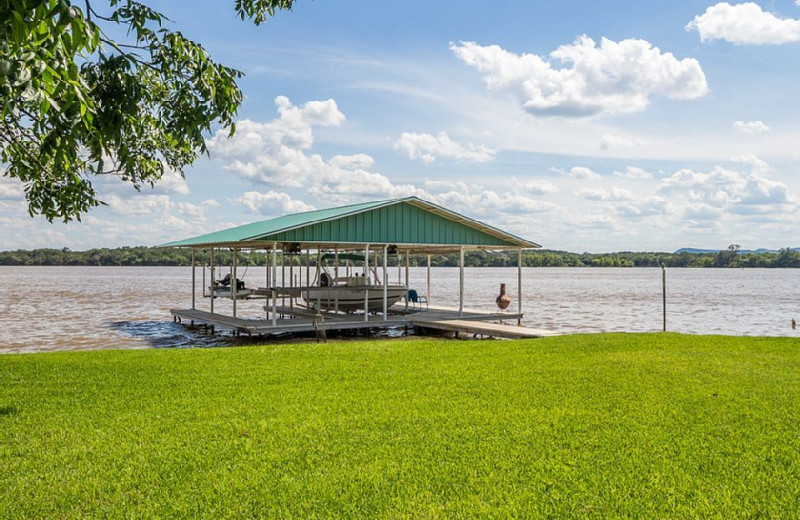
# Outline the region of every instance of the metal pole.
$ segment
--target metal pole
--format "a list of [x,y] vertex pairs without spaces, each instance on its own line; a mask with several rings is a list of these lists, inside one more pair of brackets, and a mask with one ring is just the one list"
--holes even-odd
[[277,293],[276,289],[277,285],[277,243],[274,243],[272,247],[272,282],[271,286],[272,288],[271,292],[272,300],[272,325],[273,327],[277,325]]
[[408,291],[410,287],[409,276],[409,252],[410,251],[406,250],[405,261],[405,286],[406,290],[405,309],[407,311],[409,306]]
[[192,310],[195,310],[196,306],[196,277],[195,254],[195,250],[196,249],[192,248],[191,256],[192,272]]
[[428,304],[430,304],[431,298],[431,254],[427,254],[427,292],[426,296],[427,298]]
[[[335,249],[334,268],[334,287],[338,283],[339,273],[338,268],[339,270],[339,258],[338,245]],[[339,302],[338,297],[339,293],[337,289],[333,289],[335,298],[335,306],[334,310],[338,315],[339,307]]]
[[459,278],[460,282],[459,293],[459,316],[463,316],[463,310],[464,288],[464,248],[463,245],[460,249],[459,264]]
[[364,321],[368,323],[368,309],[369,287],[367,283],[367,274],[369,267],[369,243],[365,247],[365,254],[363,263],[364,265],[364,273],[363,282],[365,291],[364,292]]
[[271,287],[277,287],[277,243],[274,243],[272,247],[272,282]]
[[211,286],[210,295],[210,313],[214,315],[214,302],[215,298],[214,291],[215,280],[214,257],[214,249],[213,246],[210,250],[210,288]]
[[[270,253],[269,249],[265,249],[265,288],[270,288]],[[266,318],[269,318],[269,307],[268,302],[269,302],[268,298],[265,302],[264,307]]]
[[518,326],[521,326],[522,302],[523,291],[522,288],[522,249],[518,248],[518,259],[517,257],[518,267],[518,313],[521,316],[517,318]]
[[[284,288],[287,286],[286,281],[286,253],[283,249],[281,255],[281,284]],[[286,297],[284,292],[282,296],[282,306],[286,306]]]
[[238,249],[233,247],[232,271],[230,291],[232,302],[233,313],[233,317],[236,318],[237,310],[237,271]]
[[316,280],[319,288],[320,288],[317,292],[318,297],[317,300],[317,312],[320,312],[321,306],[321,251],[319,244],[318,247],[317,251],[316,274]]
[[663,321],[663,332],[666,332],[667,328],[666,321],[666,278],[665,267],[663,263],[661,264],[662,272],[662,299]]
[[383,254],[383,321],[387,321],[388,317],[388,271],[388,245],[385,244]]

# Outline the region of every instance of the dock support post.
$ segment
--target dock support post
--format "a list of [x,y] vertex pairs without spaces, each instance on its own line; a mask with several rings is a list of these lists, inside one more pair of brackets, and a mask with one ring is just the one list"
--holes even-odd
[[195,256],[195,250],[196,249],[192,248],[191,258],[192,270],[192,310],[195,310],[196,306],[196,279]]
[[272,282],[271,287],[277,287],[277,243],[274,243],[272,247]]
[[460,247],[459,262],[459,317],[463,316],[464,284],[464,246]]
[[383,256],[383,322],[388,320],[388,254],[388,245],[384,245]]
[[431,300],[431,255],[429,252],[427,255],[427,290],[426,297],[429,305]]
[[[281,279],[282,277],[281,285],[286,288],[286,251],[281,251]],[[282,306],[286,306],[286,298],[285,291],[283,296],[282,294]]]
[[[334,287],[338,283],[339,273],[339,258],[338,245],[335,249],[334,268]],[[335,305],[334,310],[337,315],[339,311],[339,302],[338,295],[339,295],[338,291],[334,290],[335,301]]]
[[275,289],[277,286],[277,243],[274,243],[272,247],[272,289],[271,293],[272,299],[272,325],[273,327],[277,325],[277,293]]
[[365,247],[365,254],[363,263],[364,271],[363,276],[363,281],[365,289],[364,294],[364,322],[368,322],[368,309],[369,291],[369,287],[367,283],[367,275],[369,268],[369,243]]
[[[265,255],[265,288],[270,288],[270,250],[266,248]],[[266,300],[264,306],[265,314],[266,318],[269,318],[269,300]]]
[[[316,273],[316,279],[317,283],[321,288],[321,278],[322,270],[321,263],[322,259],[321,246],[318,245],[317,248]],[[317,307],[316,311],[321,313],[321,289],[317,293]]]
[[232,301],[232,309],[233,317],[236,318],[237,316],[237,272],[238,249],[233,247],[232,251],[233,255],[232,264],[231,288],[230,290]]
[[408,291],[410,287],[409,272],[409,252],[410,251],[406,250],[405,259],[405,286],[406,290],[405,307],[406,312],[409,306]]
[[215,280],[214,257],[214,249],[215,248],[211,247],[210,252],[210,288],[211,286],[210,294],[210,313],[214,315],[214,303],[215,297],[214,292]]
[[[520,247],[518,250],[518,257],[517,261],[518,265],[518,314],[522,315],[522,299],[523,295],[522,284],[522,250]],[[517,320],[517,325],[521,327],[521,315]]]

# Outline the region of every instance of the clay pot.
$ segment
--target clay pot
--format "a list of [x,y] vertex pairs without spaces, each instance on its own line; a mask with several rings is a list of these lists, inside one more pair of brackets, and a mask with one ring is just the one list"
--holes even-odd
[[496,303],[500,310],[505,310],[509,306],[511,302],[511,298],[506,293],[506,284],[501,282],[500,289],[500,293],[496,299]]

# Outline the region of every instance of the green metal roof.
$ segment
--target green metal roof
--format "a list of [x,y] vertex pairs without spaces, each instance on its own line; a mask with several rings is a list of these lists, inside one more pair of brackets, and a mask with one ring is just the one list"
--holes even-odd
[[394,244],[418,251],[470,246],[489,249],[512,248],[535,248],[539,245],[416,197],[403,198],[364,203],[288,215],[164,244],[163,247],[268,247],[275,243],[297,243],[310,245],[351,246],[367,244]]

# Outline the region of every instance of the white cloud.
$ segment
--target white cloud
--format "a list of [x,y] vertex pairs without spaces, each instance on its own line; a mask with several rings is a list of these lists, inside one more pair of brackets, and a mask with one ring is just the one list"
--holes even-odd
[[632,167],[628,166],[624,171],[614,171],[614,175],[618,177],[633,179],[652,179],[653,177],[651,173],[637,167]]
[[[533,54],[514,54],[496,45],[482,46],[472,42],[451,43],[450,48],[459,59],[483,73],[486,86],[491,89],[506,89],[516,93],[522,102],[525,110],[534,115],[577,117],[637,112],[646,108],[652,96],[662,96],[678,100],[696,99],[706,94],[708,89],[704,73],[696,60],[688,58],[680,60],[670,53],[664,53],[644,40],[629,39],[616,42],[602,37],[599,47],[589,36],[582,35],[572,44],[561,46],[551,53],[549,59]],[[553,62],[570,65],[564,68],[554,68]]]
[[648,217],[657,217],[673,215],[677,214],[677,210],[672,203],[663,197],[657,196],[652,196],[636,201],[629,201],[616,207],[615,210],[621,216],[631,219],[638,219]]
[[592,180],[599,180],[603,178],[600,175],[589,168],[581,166],[576,166],[567,171],[555,168],[551,168],[551,170],[561,174],[575,179]]
[[764,174],[769,171],[770,167],[767,162],[752,154],[741,154],[743,155],[738,155],[731,158],[732,161],[750,166],[753,172],[756,172]]
[[287,98],[281,96],[276,99],[279,115],[277,119],[267,123],[245,120],[237,124],[237,132],[230,140],[226,131],[221,130],[209,140],[209,148],[229,160],[225,168],[256,185],[304,189],[307,194],[319,196],[332,204],[362,199],[389,198],[413,195],[425,196],[424,192],[409,184],[395,184],[384,175],[369,170],[374,164],[374,159],[367,154],[338,155],[327,160],[320,155],[306,153],[314,144],[313,125],[339,125],[346,119],[332,99],[322,102],[310,101],[301,108],[292,105]]
[[103,199],[114,213],[128,217],[149,216],[154,217],[158,215],[163,215],[168,214],[172,207],[171,199],[166,195],[140,195],[127,198],[123,198],[115,194],[108,194],[103,197]]
[[171,170],[167,170],[160,180],[153,186],[152,193],[169,194],[180,194],[185,195],[190,193],[189,187],[186,183],[185,179],[179,172]]
[[423,189],[435,194],[436,193],[440,193],[448,191],[459,191],[465,193],[473,192],[474,191],[478,192],[482,191],[483,187],[476,184],[471,184],[461,181],[439,180],[426,180],[423,184]]
[[207,143],[209,150],[224,157],[235,157],[241,159],[251,159],[266,151],[278,156],[283,149],[296,150],[307,150],[313,145],[312,126],[339,126],[347,119],[338,109],[336,102],[332,98],[325,101],[309,101],[302,108],[292,105],[289,99],[284,96],[279,96],[274,100],[280,117],[268,123],[260,123],[247,119],[237,122],[236,134],[230,139],[228,129],[219,130]]
[[16,201],[24,198],[23,184],[17,179],[1,176],[0,177],[0,200]]
[[366,169],[372,167],[374,163],[374,159],[368,155],[364,154],[356,154],[348,156],[338,155],[331,158],[329,162],[332,166],[350,170],[361,169]]
[[229,199],[230,203],[242,205],[254,213],[272,216],[305,212],[316,208],[299,200],[293,199],[289,194],[271,191],[264,193],[253,191],[244,192],[240,197]]
[[632,138],[628,137],[610,134],[606,134],[602,136],[600,148],[605,150],[618,149],[625,149],[643,146],[647,144],[646,141],[636,137]]
[[201,221],[205,219],[207,207],[201,204],[200,205],[184,202],[174,203],[174,208],[179,215],[195,220]]
[[529,182],[522,183],[522,187],[528,192],[534,195],[543,195],[555,193],[559,191],[559,188],[555,185],[549,182],[543,181],[533,181]]
[[789,195],[787,186],[781,182],[768,179],[765,175],[766,163],[757,158],[744,157],[753,167],[749,173],[724,168],[717,166],[707,173],[685,169],[678,171],[661,181],[658,192],[684,201],[692,206],[703,205],[719,209],[732,214],[777,214],[794,212],[797,204]]
[[752,121],[748,122],[742,121],[734,121],[733,128],[740,133],[753,134],[763,133],[768,131],[771,129],[762,121]]
[[[111,174],[99,175],[92,178],[92,184],[96,191],[101,195],[101,200],[108,194],[115,194],[121,197],[136,197],[142,194],[158,194],[162,195],[177,194],[186,195],[190,193],[189,188],[183,176],[179,172],[165,167],[164,175],[151,187],[148,183],[143,184],[140,192],[133,189],[132,184],[116,175]],[[104,159],[108,164],[113,160],[107,157]]]
[[405,153],[410,159],[419,159],[426,164],[434,162],[438,157],[442,157],[480,163],[487,162],[493,159],[494,151],[482,145],[477,146],[470,144],[464,146],[451,140],[445,132],[441,132],[436,136],[425,133],[412,133],[404,132],[395,144],[395,149]]
[[719,220],[725,215],[721,208],[712,206],[704,203],[699,204],[690,204],[685,207],[683,215],[686,219],[693,221],[715,221]]
[[615,187],[612,187],[608,190],[602,188],[592,189],[582,189],[575,193],[576,195],[586,200],[595,201],[627,201],[635,199],[634,194],[628,190]]
[[550,202],[540,201],[526,196],[508,192],[500,194],[492,190],[485,189],[479,193],[465,193],[453,191],[433,196],[432,201],[449,208],[468,214],[482,217],[489,216],[493,219],[497,219],[498,215],[509,214],[541,213],[551,211],[560,207]]
[[737,45],[752,44],[782,44],[800,41],[800,20],[788,18],[780,18],[771,13],[763,11],[757,3],[749,2],[733,5],[726,2],[721,2],[707,8],[704,14],[696,16],[686,27],[687,30],[697,30],[703,42],[713,40],[723,40]]

